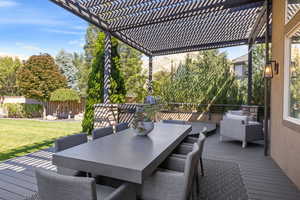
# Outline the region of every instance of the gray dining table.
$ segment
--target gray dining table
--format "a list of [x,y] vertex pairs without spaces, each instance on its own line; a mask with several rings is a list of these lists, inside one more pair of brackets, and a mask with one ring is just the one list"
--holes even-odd
[[142,184],[145,178],[152,174],[157,168],[172,152],[184,139],[192,129],[191,125],[181,125],[162,123],[156,123],[154,128],[148,136],[137,136],[131,128],[125,130],[118,133],[103,137],[75,147],[59,152],[53,155],[53,164],[62,167],[76,170],[89,172],[95,175],[100,175],[133,183]]

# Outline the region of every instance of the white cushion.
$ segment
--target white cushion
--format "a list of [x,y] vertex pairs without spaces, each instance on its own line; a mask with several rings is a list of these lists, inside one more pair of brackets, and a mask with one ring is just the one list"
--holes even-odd
[[239,115],[235,115],[228,113],[227,112],[226,117],[227,119],[231,119],[244,121],[246,125],[248,122],[248,116]]
[[243,115],[244,114],[243,110],[231,110],[227,112],[230,114],[237,115]]

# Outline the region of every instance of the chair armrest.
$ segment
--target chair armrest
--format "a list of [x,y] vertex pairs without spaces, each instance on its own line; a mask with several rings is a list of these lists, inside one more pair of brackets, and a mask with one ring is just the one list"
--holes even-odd
[[185,160],[181,158],[175,157],[171,157],[173,156],[169,157],[162,163],[160,167],[164,169],[173,170],[171,171],[181,172],[183,173],[184,172],[185,164]]
[[167,170],[157,170],[153,175],[146,179],[143,185],[142,186],[141,195],[142,199],[161,199],[168,200],[181,199],[183,195],[184,176],[183,173],[176,172]]
[[134,185],[133,184],[125,183],[120,186],[112,193],[107,197],[106,196],[105,200],[122,200],[126,199],[131,200],[136,200],[136,189]]

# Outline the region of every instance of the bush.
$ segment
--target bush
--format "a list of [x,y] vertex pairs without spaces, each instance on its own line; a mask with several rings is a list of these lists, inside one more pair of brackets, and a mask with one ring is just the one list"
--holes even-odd
[[43,106],[38,104],[32,104],[16,103],[18,104],[12,103],[6,103],[8,104],[4,104],[4,106],[8,113],[8,117],[13,118],[26,118],[41,117],[42,115],[43,110]]

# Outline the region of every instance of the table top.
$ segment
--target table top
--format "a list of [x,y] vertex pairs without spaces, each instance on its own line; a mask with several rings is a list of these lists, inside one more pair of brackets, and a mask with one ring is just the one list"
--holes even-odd
[[189,133],[191,130],[191,125],[182,125],[157,123],[151,133],[147,136],[138,136],[134,134],[132,129],[128,129],[121,132],[97,139],[92,141],[60,152],[53,155],[53,164],[63,167],[78,170],[90,172],[97,175],[101,175],[126,181],[141,184],[144,178],[148,176],[164,161]]

